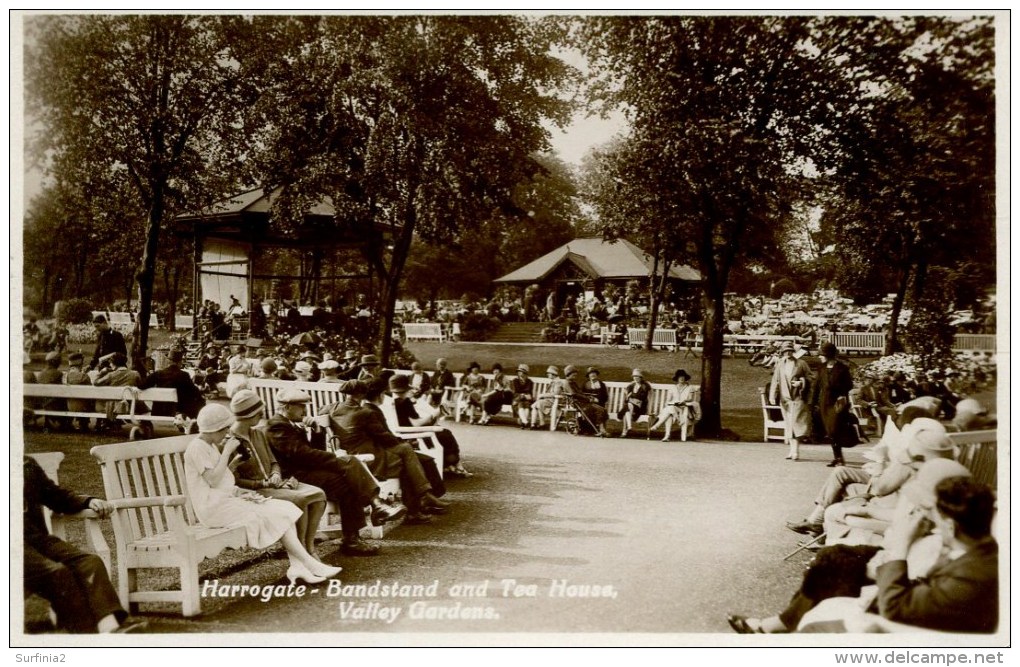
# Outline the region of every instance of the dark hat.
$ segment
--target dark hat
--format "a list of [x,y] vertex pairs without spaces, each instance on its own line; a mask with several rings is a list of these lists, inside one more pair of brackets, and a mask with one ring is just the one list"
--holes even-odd
[[594,373],[594,374],[599,375],[599,370],[595,367],[588,367],[586,371],[586,375],[590,375]]
[[478,369],[480,372],[481,368],[481,367],[479,363],[474,361],[469,364],[468,369],[469,373],[472,369]]
[[107,323],[107,319],[105,315],[101,314],[99,314],[94,317],[92,321],[94,324],[103,323]]
[[367,386],[365,395],[371,398],[378,396],[387,390],[389,385],[389,378],[380,377],[378,378],[374,378]]
[[690,381],[691,377],[684,369],[678,369],[673,376],[673,380],[675,383],[678,379],[682,378],[686,381]]
[[78,352],[73,352],[68,356],[68,360],[69,364],[74,365],[74,364],[83,363],[84,357],[82,353]]
[[408,376],[397,374],[389,378],[389,389],[391,393],[400,392],[405,392],[410,390],[410,382]]
[[174,349],[169,353],[169,358],[172,363],[180,363],[184,358],[184,352],[178,349]]
[[493,372],[497,370],[502,371],[503,369],[502,365],[501,364],[497,362],[492,365],[491,369]]
[[357,380],[351,380],[339,384],[340,391],[353,397],[362,397],[368,393],[368,387],[367,383]]
[[380,362],[377,356],[372,354],[362,355],[360,362],[360,366],[376,366],[380,364]]
[[819,354],[829,359],[833,359],[837,357],[838,351],[836,347],[832,342],[826,342],[821,345]]

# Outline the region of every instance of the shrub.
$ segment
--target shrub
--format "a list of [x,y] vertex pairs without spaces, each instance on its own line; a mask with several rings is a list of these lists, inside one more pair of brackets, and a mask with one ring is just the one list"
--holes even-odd
[[62,302],[62,305],[59,311],[59,316],[62,321],[67,324],[82,324],[91,323],[92,317],[92,312],[94,309],[92,302],[86,299],[74,298]]
[[492,318],[482,313],[472,313],[465,316],[461,324],[461,331],[460,338],[464,341],[484,341],[501,326],[500,320],[496,318]]

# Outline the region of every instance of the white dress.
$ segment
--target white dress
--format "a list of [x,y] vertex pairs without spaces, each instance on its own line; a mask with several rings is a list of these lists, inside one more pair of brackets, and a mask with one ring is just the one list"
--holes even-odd
[[226,379],[226,393],[228,398],[232,398],[234,394],[241,389],[247,388],[248,379],[252,372],[252,366],[249,360],[245,356],[235,355],[228,360],[229,372]]
[[188,446],[184,455],[186,481],[194,510],[201,523],[210,527],[230,527],[241,526],[245,528],[249,545],[258,548],[265,548],[277,542],[284,534],[302,515],[302,510],[290,502],[274,499],[265,499],[260,503],[238,496],[243,490],[235,486],[233,473],[228,468],[215,487],[211,487],[203,476],[205,471],[215,468],[220,456],[218,448],[196,437]]

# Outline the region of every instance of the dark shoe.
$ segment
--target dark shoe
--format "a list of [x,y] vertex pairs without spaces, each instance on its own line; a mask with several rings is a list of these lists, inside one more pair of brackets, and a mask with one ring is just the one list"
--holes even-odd
[[828,463],[826,467],[834,467],[845,466],[845,462],[840,459],[836,459]]
[[813,537],[821,534],[824,529],[822,524],[818,524],[805,521],[799,523],[787,522],[786,527],[794,532],[805,535],[809,535]]
[[134,633],[143,632],[147,630],[148,624],[146,620],[136,619],[128,619],[112,632],[117,634]]
[[422,508],[425,509],[438,508],[445,509],[451,505],[450,501],[442,500],[436,497],[431,493],[427,493],[422,497],[421,504]]
[[754,628],[747,623],[747,618],[739,615],[728,615],[727,620],[731,628],[736,632],[740,634],[756,634],[765,632],[760,628]]
[[372,508],[371,516],[372,524],[379,525],[398,519],[406,513],[406,509],[403,505],[393,506],[384,504],[380,504]]
[[378,555],[380,551],[380,547],[359,539],[356,541],[344,542],[341,547],[341,553],[346,556],[355,557],[369,557]]
[[423,525],[430,524],[432,520],[428,515],[418,513],[414,513],[407,516],[404,521],[404,525]]

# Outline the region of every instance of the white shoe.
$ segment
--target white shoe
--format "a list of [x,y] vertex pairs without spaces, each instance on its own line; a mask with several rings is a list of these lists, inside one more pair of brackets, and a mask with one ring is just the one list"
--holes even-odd
[[292,562],[286,574],[288,580],[293,584],[297,583],[300,580],[310,584],[316,584],[325,581],[327,577],[317,575],[310,572],[306,566],[299,562]]
[[317,576],[323,577],[327,579],[335,577],[342,571],[342,567],[338,566],[330,566],[317,560],[312,569],[312,573]]

